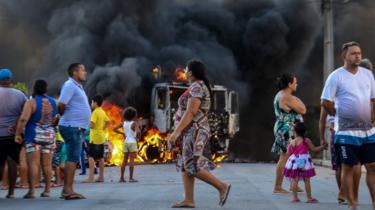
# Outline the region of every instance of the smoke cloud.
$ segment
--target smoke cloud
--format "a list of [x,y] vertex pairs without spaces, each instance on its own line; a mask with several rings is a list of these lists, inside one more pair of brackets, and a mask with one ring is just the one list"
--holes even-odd
[[[102,94],[113,103],[123,106],[131,105],[148,112],[147,100],[152,87],[155,82],[150,72],[155,65],[161,66],[165,79],[170,80],[176,67],[183,67],[190,58],[199,58],[206,64],[211,83],[224,85],[240,92],[241,106],[241,133],[231,147],[236,154],[262,160],[271,158],[270,149],[274,138],[272,130],[274,119],[272,102],[275,92],[274,79],[283,72],[296,72],[305,84],[300,93],[308,103],[315,104],[315,100],[319,100],[320,88],[315,83],[321,84],[321,71],[322,56],[321,47],[322,20],[319,2],[307,0],[213,0],[208,1],[164,0],[153,1],[143,0],[93,0],[89,1],[77,0],[58,1],[38,0],[0,0],[0,30],[5,32],[0,40],[0,65],[14,69],[17,80],[24,81],[30,85],[35,78],[45,78],[50,84],[50,91],[57,94],[67,77],[66,68],[70,63],[79,62],[84,63],[90,74],[85,87],[89,95]],[[374,8],[375,2],[362,0],[341,6],[344,12],[336,14],[335,18],[338,26],[336,37],[337,43],[350,39],[365,43],[369,37],[374,37],[375,33],[369,26],[365,32],[359,22],[372,23],[375,13],[365,8]],[[375,55],[375,48],[364,50],[370,57]],[[357,14],[362,18],[350,19],[351,14]],[[367,15],[361,15],[365,10]]]

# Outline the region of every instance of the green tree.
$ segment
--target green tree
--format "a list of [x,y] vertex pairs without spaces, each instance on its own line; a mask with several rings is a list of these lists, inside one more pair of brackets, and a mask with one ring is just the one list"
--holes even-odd
[[29,93],[29,89],[28,87],[25,83],[19,82],[18,82],[14,84],[13,87],[13,88],[17,89],[21,91],[26,95],[30,94]]

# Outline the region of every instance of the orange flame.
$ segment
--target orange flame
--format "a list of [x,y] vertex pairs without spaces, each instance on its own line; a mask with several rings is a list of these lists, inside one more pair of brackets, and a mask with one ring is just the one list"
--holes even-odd
[[187,78],[185,72],[182,68],[177,68],[175,71],[175,73],[177,81],[185,81]]
[[[174,151],[168,151],[166,137],[167,139],[167,134],[161,134],[157,128],[152,128],[147,131],[145,136],[138,142],[138,152],[136,157],[135,162],[140,163],[165,163],[170,162],[174,160],[176,155]],[[110,125],[106,131],[106,138],[111,142],[112,146],[112,153],[110,161],[108,162],[110,165],[114,165],[118,166],[122,163],[124,155],[123,153],[124,143],[124,136],[120,134],[115,133],[112,129],[123,122],[122,115],[123,110],[119,107],[115,105],[109,103],[105,101],[102,107],[106,113],[110,120]],[[212,160],[217,163],[221,162],[228,157],[226,154],[215,154],[212,156]]]
[[107,139],[111,142],[112,146],[112,154],[111,159],[108,164],[120,166],[123,160],[123,152],[124,136],[120,134],[115,133],[112,129],[121,123],[122,123],[122,116],[121,118],[122,109],[119,107],[115,105],[109,103],[105,101],[102,107],[103,109],[106,113],[110,120],[110,125],[106,131],[106,135]]
[[[173,154],[167,150],[166,134],[161,134],[156,128],[152,128],[146,132],[148,133],[138,142],[138,148],[139,150],[136,157],[135,162],[140,163],[146,162],[153,163],[163,163],[174,160]],[[106,113],[110,120],[110,125],[106,132],[106,136],[113,146],[111,159],[109,162],[110,165],[114,165],[118,166],[122,163],[124,155],[123,153],[124,143],[124,136],[113,131],[112,129],[123,122],[121,115],[122,111],[122,108],[104,101],[102,108]],[[153,151],[154,154],[150,155]]]
[[144,162],[159,163],[163,163],[174,160],[172,152],[168,151],[167,148],[166,134],[161,134],[157,128],[150,128],[152,129],[148,130],[146,136],[143,137],[143,141],[140,141],[138,144],[139,148],[137,160],[135,161]]

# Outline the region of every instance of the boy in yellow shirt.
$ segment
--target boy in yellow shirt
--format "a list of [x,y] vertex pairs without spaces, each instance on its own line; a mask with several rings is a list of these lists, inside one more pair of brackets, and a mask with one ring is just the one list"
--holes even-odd
[[[89,175],[88,179],[83,182],[89,183],[93,183],[94,181],[99,182],[104,182],[104,145],[106,141],[105,136],[105,131],[109,125],[109,118],[101,107],[103,100],[102,96],[96,95],[92,100],[91,106],[93,110],[91,117],[90,126],[90,142],[88,147],[89,165]],[[94,180],[94,169],[96,160],[99,162],[99,176],[97,180]]]

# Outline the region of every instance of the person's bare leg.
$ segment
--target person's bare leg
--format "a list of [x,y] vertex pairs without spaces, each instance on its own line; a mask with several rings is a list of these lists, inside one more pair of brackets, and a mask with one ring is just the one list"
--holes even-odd
[[28,188],[28,173],[27,160],[25,148],[24,147],[21,149],[20,156],[19,172],[20,180],[20,187],[24,188]]
[[6,161],[3,167],[2,178],[2,184],[1,189],[4,190],[8,190],[9,188],[9,181],[8,172],[9,174],[8,169],[8,165],[7,161]]
[[344,188],[342,184],[342,178],[343,180],[341,165],[340,168],[339,166],[335,172],[335,174],[337,185],[339,190],[338,197],[337,195],[338,200],[347,200],[347,196],[346,196]]
[[53,153],[50,153],[46,154],[42,154],[42,169],[45,181],[45,189],[43,193],[42,194],[43,197],[49,197],[50,195],[51,184],[52,172],[52,161]]
[[94,178],[95,174],[94,176],[95,166],[95,160],[91,157],[90,156],[88,160],[89,164],[89,173],[88,178],[84,181],[82,182],[87,183],[93,183],[95,182]]
[[60,167],[58,166],[54,169],[55,177],[55,184],[56,186],[60,186],[61,184],[61,178]]
[[279,159],[279,160],[276,167],[276,175],[275,180],[274,193],[284,193],[288,191],[282,188],[283,180],[283,173],[285,166],[286,163],[289,157],[287,154],[288,153],[281,153]]
[[310,178],[304,178],[305,189],[306,193],[307,201],[311,201],[313,199],[312,194],[311,187]]
[[189,176],[187,172],[183,172],[181,173],[184,187],[184,197],[183,201],[177,202],[176,203],[171,206],[173,207],[184,206],[188,206],[195,207],[194,194],[194,186],[195,180],[194,176]]
[[121,170],[120,181],[118,182],[125,182],[125,177],[124,179],[125,171],[125,170],[127,163],[129,155],[129,153],[125,152],[124,154],[124,158],[121,166]]
[[63,185],[65,177],[65,166],[66,164],[65,163],[61,163],[59,166],[60,174],[60,181],[62,184]]
[[104,182],[104,158],[101,158],[99,161],[99,176],[97,181],[100,182]]
[[75,193],[73,189],[73,185],[74,177],[77,165],[77,163],[68,161],[65,165],[64,177],[64,181],[63,194],[69,195]]
[[297,189],[298,185],[299,178],[295,178],[291,180],[291,185],[293,198],[292,202],[297,202],[299,201]]
[[366,182],[371,196],[373,209],[375,210],[375,163],[371,163],[369,164],[365,164],[365,165],[367,171],[366,176]]
[[349,165],[343,164],[342,167],[343,178],[342,182],[342,186],[344,189],[347,196],[347,198],[349,202],[349,208],[352,209],[356,209],[356,205],[354,193],[354,177],[353,179],[354,173],[354,167]]
[[135,165],[134,161],[136,153],[132,152],[133,153],[129,153],[130,158],[129,163],[129,181],[137,181],[134,178],[134,165]]
[[360,184],[361,175],[362,171],[361,172],[362,167],[361,164],[357,164],[359,165],[354,166],[353,182],[354,198],[356,204],[358,205],[359,190]]
[[29,190],[25,196],[23,197],[26,198],[35,198],[35,189],[34,189],[37,183],[39,183],[40,180],[39,179],[38,173],[40,166],[40,151],[35,151],[33,152],[27,153],[27,157],[28,173],[28,180]]
[[206,170],[201,170],[193,175],[195,176],[195,177],[207,183],[216,188],[219,192],[219,197],[220,203],[223,199],[223,198],[229,189],[228,190],[229,184],[223,182],[216,177],[208,171]]

